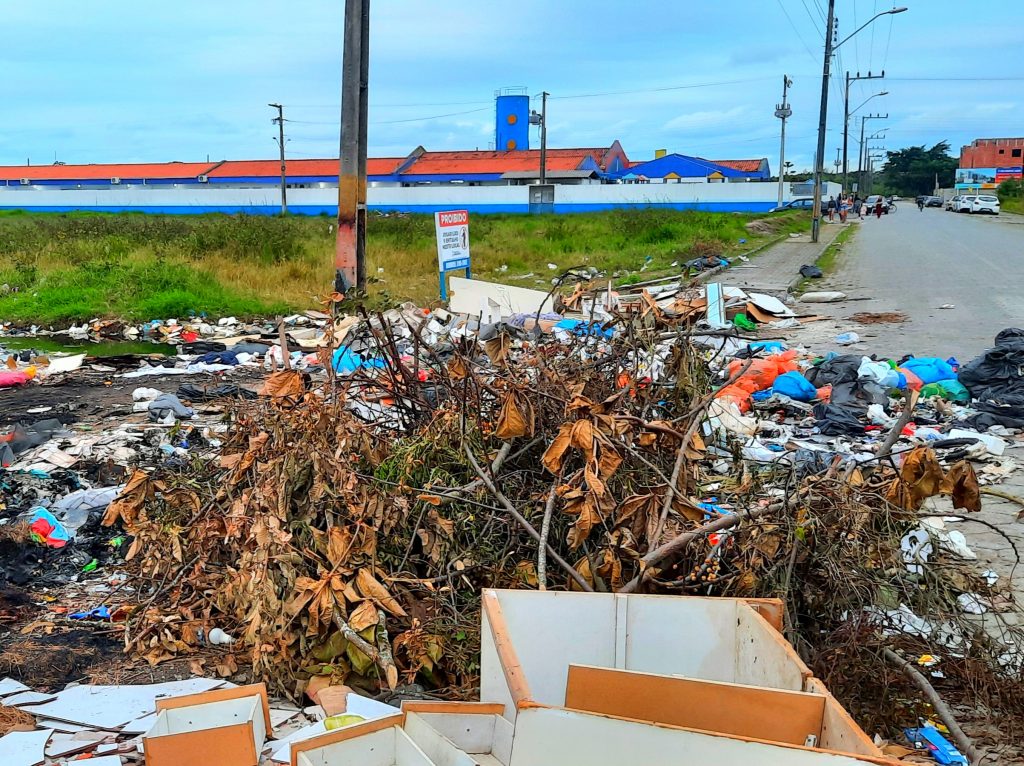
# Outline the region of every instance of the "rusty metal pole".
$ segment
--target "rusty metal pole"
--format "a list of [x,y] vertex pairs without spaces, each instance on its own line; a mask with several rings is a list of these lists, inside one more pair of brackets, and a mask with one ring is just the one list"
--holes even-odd
[[[363,52],[364,34],[368,33],[369,0],[346,0],[345,7],[341,115],[338,223],[335,256],[335,291],[344,294],[354,287],[365,287],[365,201],[366,197],[365,158],[366,114],[363,106],[366,95],[366,66]],[[360,266],[363,279],[360,285]]]

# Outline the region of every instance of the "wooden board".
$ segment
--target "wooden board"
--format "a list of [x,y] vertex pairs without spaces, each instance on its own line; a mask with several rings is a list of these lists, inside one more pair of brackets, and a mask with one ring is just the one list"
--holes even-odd
[[654,723],[665,724],[795,745],[804,745],[809,735],[820,738],[825,701],[823,695],[610,669],[571,665],[569,669],[565,705],[571,709]]

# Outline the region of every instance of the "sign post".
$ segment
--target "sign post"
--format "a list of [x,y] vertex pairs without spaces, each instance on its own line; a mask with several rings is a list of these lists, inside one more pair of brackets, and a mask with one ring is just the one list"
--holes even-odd
[[464,269],[466,278],[471,278],[469,239],[469,224],[468,211],[464,210],[435,212],[435,225],[437,245],[440,295],[442,300],[448,300],[446,276],[448,271]]

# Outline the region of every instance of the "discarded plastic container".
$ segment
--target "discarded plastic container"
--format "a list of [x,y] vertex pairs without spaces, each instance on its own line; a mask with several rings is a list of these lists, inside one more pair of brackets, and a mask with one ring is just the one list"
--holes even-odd
[[835,338],[835,342],[841,345],[850,345],[859,342],[860,339],[857,333],[852,331],[837,335]]

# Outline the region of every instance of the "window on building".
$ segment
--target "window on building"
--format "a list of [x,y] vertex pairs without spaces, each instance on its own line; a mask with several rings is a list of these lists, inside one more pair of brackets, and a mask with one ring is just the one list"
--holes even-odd
[[1005,150],[1003,149],[999,149],[998,152],[1001,156],[1002,155],[1005,153]]
[[1015,158],[1019,158],[1022,156],[1022,152],[1021,148],[1015,148],[1011,150],[1011,156]]

